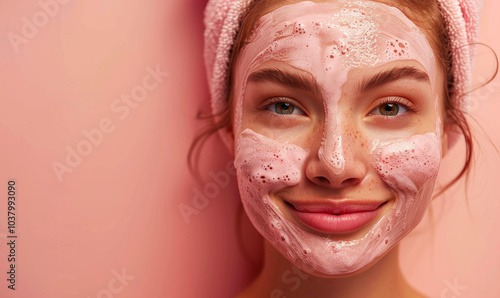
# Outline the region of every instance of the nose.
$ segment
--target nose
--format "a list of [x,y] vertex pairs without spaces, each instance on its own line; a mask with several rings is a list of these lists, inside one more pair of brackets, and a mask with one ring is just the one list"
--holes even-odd
[[366,175],[367,169],[362,148],[362,141],[356,130],[346,128],[336,124],[330,125],[325,125],[323,139],[316,155],[311,156],[306,166],[306,175],[310,181],[318,185],[333,188],[343,188],[356,185],[362,181]]

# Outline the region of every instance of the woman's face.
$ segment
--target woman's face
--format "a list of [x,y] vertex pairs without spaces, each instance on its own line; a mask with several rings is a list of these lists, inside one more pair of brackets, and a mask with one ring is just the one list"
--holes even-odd
[[249,217],[259,232],[282,254],[305,271],[320,276],[341,276],[365,269],[379,259],[419,223],[430,201],[441,158],[442,104],[440,100],[442,75],[437,68],[433,52],[424,34],[398,9],[373,1],[339,1],[332,3],[300,2],[280,7],[259,20],[239,55],[235,70],[234,94],[235,104],[233,130],[235,138],[235,163],[242,202]]

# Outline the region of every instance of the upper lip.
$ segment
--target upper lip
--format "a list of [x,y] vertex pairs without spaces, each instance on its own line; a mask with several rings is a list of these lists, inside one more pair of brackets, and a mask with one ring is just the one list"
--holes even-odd
[[301,212],[316,213],[322,213],[335,214],[335,215],[351,213],[372,211],[376,209],[388,201],[364,201],[348,199],[335,199],[331,200],[325,199],[320,200],[322,201],[311,201],[303,202],[291,201],[287,200],[285,201],[293,206],[296,210]]

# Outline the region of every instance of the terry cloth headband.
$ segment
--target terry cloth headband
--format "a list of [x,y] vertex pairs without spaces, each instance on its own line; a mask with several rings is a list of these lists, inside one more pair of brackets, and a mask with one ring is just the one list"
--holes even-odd
[[[240,26],[241,17],[249,5],[254,0],[209,0],[205,12],[204,55],[210,93],[212,113],[215,115],[224,110],[227,104],[227,77],[231,50]],[[437,0],[446,23],[451,42],[452,60],[452,73],[454,81],[451,101],[463,110],[468,111],[467,92],[470,86],[475,51],[473,45],[477,40],[480,11],[482,7],[482,0]],[[449,136],[448,143],[449,147],[455,142],[456,136]]]

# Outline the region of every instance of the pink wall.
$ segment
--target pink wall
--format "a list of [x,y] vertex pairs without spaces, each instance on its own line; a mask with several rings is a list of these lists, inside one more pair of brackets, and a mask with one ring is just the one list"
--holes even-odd
[[[0,45],[1,81],[0,136],[2,140],[0,161],[0,297],[225,297],[237,292],[253,274],[260,255],[245,256],[245,251],[260,244],[251,241],[258,238],[244,219],[241,233],[237,227],[239,205],[234,176],[228,168],[229,156],[215,138],[203,148],[201,166],[205,182],[198,186],[186,168],[186,152],[193,137],[204,125],[193,118],[199,109],[208,110],[202,55],[202,14],[205,1],[124,0],[117,2],[90,0],[41,0],[51,4],[44,8],[36,1],[9,1],[0,12]],[[415,287],[433,297],[499,297],[500,235],[496,229],[500,226],[500,199],[498,185],[500,158],[484,135],[500,147],[499,118],[496,111],[500,109],[500,78],[473,94],[473,114],[484,130],[477,133],[479,144],[477,165],[471,179],[467,209],[462,183],[434,202],[434,235],[429,230],[429,215],[415,232],[404,241],[402,258],[404,272]],[[7,206],[8,181],[12,178],[16,183],[16,271],[16,292],[7,288],[8,255]],[[496,12],[500,10],[500,3],[490,0],[485,3],[480,39],[500,54],[500,40],[495,32],[500,25]],[[463,153],[459,145],[447,155],[442,172],[443,180],[451,175]],[[486,79],[491,71],[492,57],[480,48],[476,80]],[[180,206],[191,206],[193,214],[186,219],[179,210]],[[236,242],[237,234],[243,235],[244,249]]]

